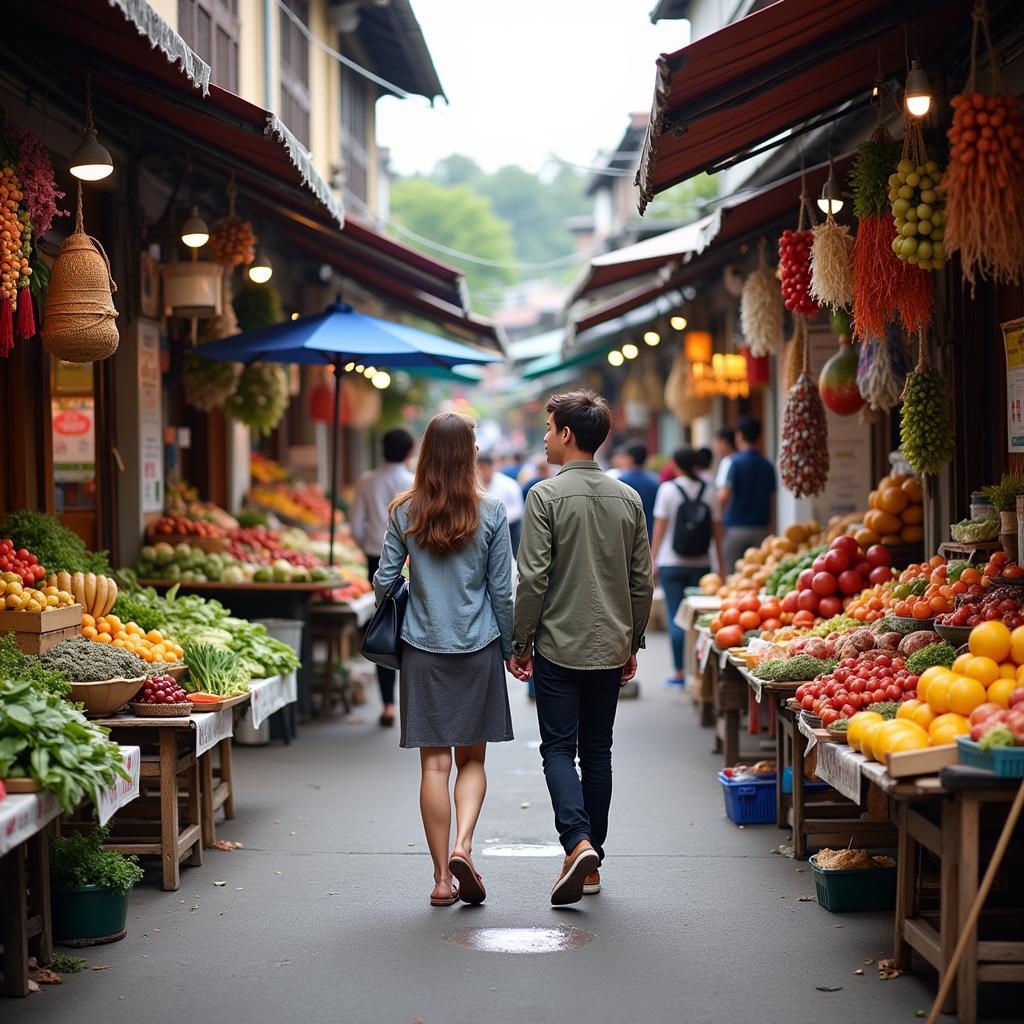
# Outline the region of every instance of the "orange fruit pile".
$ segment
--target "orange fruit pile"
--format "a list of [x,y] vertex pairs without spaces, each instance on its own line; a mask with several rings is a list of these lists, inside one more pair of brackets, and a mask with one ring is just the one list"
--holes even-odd
[[95,642],[112,645],[130,651],[149,663],[173,663],[182,660],[184,653],[182,647],[155,629],[146,632],[135,622],[122,623],[118,616],[111,614],[98,618],[86,613],[83,617],[82,635]]

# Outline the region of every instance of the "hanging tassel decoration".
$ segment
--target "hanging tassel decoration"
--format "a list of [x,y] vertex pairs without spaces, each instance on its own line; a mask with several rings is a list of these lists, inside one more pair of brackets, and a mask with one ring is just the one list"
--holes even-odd
[[758,268],[747,277],[741,293],[740,318],[741,330],[753,356],[759,357],[778,352],[782,348],[784,325],[784,309],[777,279],[774,272],[768,267],[765,256],[765,239],[760,240]]
[[19,290],[18,296],[17,311],[14,329],[15,337],[19,340],[27,340],[35,336],[37,330],[31,294],[28,286]]
[[14,345],[14,324],[13,309],[10,301],[5,295],[0,300],[0,357],[8,357]]
[[814,227],[810,258],[811,279],[810,294],[819,304],[834,309],[844,309],[852,303],[854,295],[853,257],[854,241],[847,226],[838,224],[830,211],[824,224]]

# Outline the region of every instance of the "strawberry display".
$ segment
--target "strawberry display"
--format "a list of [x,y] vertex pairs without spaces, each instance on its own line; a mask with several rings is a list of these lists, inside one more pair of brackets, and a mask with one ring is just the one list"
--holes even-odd
[[973,584],[963,593],[956,596],[954,609],[935,618],[936,623],[946,626],[973,627],[983,622],[996,620],[1000,621],[1012,630],[1024,625],[1024,586],[995,582],[991,585]]

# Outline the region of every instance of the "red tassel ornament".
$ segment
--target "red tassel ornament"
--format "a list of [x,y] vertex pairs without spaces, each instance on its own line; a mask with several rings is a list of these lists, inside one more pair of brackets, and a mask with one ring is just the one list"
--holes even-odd
[[27,340],[35,336],[37,329],[31,293],[29,287],[24,287],[19,291],[14,332],[15,338],[19,340]]
[[13,308],[9,299],[4,295],[0,300],[0,357],[6,358],[12,349],[14,344]]

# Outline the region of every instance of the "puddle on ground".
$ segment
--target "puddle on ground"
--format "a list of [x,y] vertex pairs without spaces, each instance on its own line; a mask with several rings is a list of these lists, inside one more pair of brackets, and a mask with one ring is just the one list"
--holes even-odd
[[579,948],[589,943],[593,937],[591,933],[569,926],[551,928],[467,928],[445,936],[447,940],[473,950],[514,954],[535,954],[557,952]]
[[558,844],[546,844],[512,843],[511,844],[487,845],[481,851],[482,855],[505,857],[526,857],[530,858],[543,857],[564,857],[564,849]]

